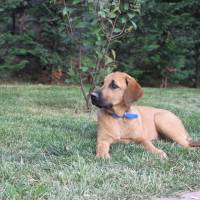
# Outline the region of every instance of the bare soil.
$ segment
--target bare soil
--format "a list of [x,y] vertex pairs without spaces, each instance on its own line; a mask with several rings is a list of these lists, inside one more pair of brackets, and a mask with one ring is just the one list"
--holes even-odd
[[188,192],[182,193],[178,195],[176,196],[178,197],[172,197],[158,198],[152,199],[155,200],[200,200],[200,191],[195,191],[197,192]]

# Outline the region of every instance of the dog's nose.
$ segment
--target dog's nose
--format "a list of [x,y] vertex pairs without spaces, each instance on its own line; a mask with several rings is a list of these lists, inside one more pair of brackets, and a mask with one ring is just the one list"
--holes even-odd
[[91,96],[92,101],[96,101],[99,97],[99,96],[98,92],[93,92],[92,91]]

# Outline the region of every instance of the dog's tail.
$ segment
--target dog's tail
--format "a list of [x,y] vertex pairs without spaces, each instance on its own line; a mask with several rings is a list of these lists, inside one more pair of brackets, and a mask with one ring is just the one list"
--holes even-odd
[[200,141],[196,141],[190,140],[189,142],[189,146],[192,147],[200,147]]

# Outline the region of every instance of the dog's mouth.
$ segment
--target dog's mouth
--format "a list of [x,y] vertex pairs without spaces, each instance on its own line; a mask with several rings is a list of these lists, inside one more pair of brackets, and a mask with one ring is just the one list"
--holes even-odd
[[112,104],[108,103],[107,103],[93,102],[92,100],[92,104],[98,107],[99,108],[111,109],[113,107]]
[[112,103],[107,102],[101,97],[102,96],[96,93],[92,93],[91,96],[91,100],[92,104],[99,108],[102,108],[109,109],[113,107]]

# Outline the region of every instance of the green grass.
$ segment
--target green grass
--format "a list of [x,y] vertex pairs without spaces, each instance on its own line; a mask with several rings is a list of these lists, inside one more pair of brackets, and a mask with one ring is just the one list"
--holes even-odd
[[[130,144],[126,145],[118,144],[111,146],[111,152],[112,158],[109,160],[102,160],[95,158],[95,144],[96,134],[95,107],[91,114],[84,112],[84,102],[78,87],[53,86],[31,85],[0,85],[0,92],[0,199],[55,199],[59,200],[64,199],[103,199],[107,200],[112,199],[149,199],[154,196],[167,195],[186,190],[194,190],[200,188],[200,149],[186,150],[176,144],[160,141],[155,144],[167,152],[169,156],[168,160],[161,160],[144,150],[140,145]],[[170,89],[164,90],[145,88],[145,97],[137,104],[144,105],[155,106],[173,111],[183,120],[186,127],[194,139],[200,139],[200,90],[190,89]]]

